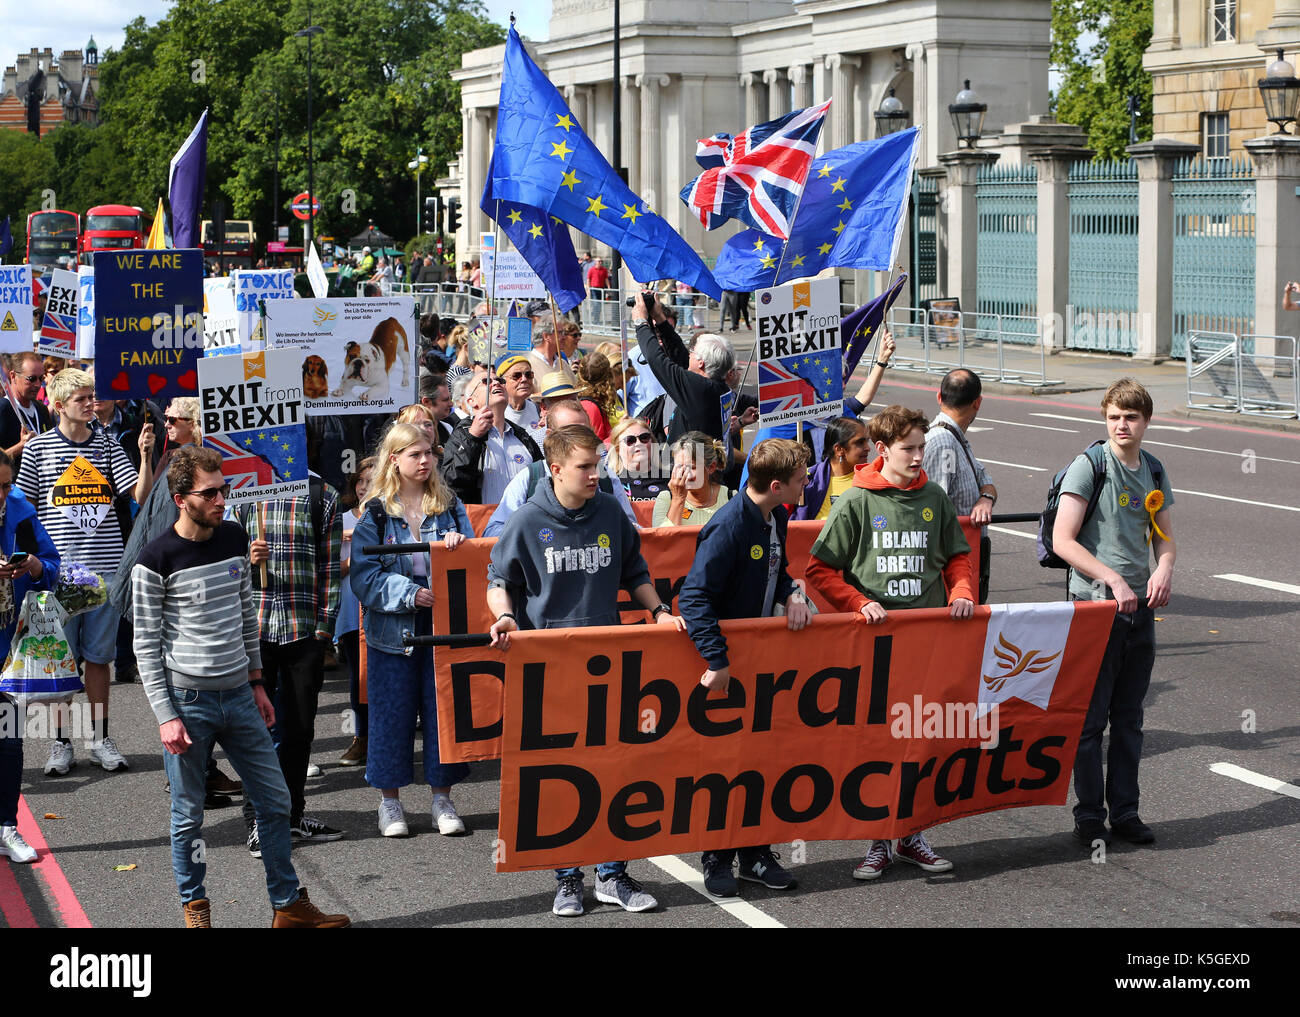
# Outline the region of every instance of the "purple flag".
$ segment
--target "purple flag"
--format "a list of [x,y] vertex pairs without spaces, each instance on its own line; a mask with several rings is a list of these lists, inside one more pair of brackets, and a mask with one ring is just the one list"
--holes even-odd
[[845,317],[841,320],[841,339],[844,356],[843,376],[846,381],[851,375],[871,342],[873,336],[896,299],[908,277],[904,271],[887,291]]
[[173,246],[179,249],[200,247],[199,229],[206,171],[208,109],[205,109],[191,133],[171,160],[169,174],[168,191],[171,210]]

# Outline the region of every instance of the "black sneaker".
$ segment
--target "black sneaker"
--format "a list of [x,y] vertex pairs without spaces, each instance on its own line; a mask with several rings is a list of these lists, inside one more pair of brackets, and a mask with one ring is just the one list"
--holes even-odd
[[345,836],[344,832],[328,826],[320,821],[304,816],[295,821],[291,821],[290,828],[291,835],[294,839],[327,842],[335,841],[341,839]]
[[1121,820],[1111,822],[1111,830],[1113,834],[1128,842],[1138,844],[1150,844],[1155,842],[1155,837],[1151,828],[1142,822],[1138,816],[1136,814]]
[[228,807],[233,804],[233,799],[227,795],[209,791],[205,793],[204,810],[214,810]]
[[785,890],[794,888],[797,882],[794,876],[779,864],[777,855],[766,847],[757,850],[750,854],[741,851],[738,875],[740,879],[761,884],[772,889]]
[[1076,821],[1073,832],[1073,836],[1084,845],[1091,848],[1095,842],[1099,840],[1106,844],[1110,844],[1111,836],[1104,822],[1098,819],[1085,819]]
[[140,684],[140,679],[137,666],[134,662],[128,662],[119,666],[114,664],[114,682],[120,684]]
[[260,841],[257,827],[255,823],[249,831],[246,843],[247,848],[251,856],[255,858],[261,858],[262,854],[260,846]]
[[738,883],[733,873],[731,859],[725,861],[717,852],[704,852],[702,856],[705,889],[711,896],[724,898],[738,896]]

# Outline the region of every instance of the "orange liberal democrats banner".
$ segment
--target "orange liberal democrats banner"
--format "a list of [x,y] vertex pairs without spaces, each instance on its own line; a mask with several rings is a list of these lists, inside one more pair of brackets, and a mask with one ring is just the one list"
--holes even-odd
[[560,867],[760,843],[901,837],[958,817],[1007,808],[1065,803],[1078,741],[1114,613],[1114,601],[977,607],[974,618],[955,622],[944,608],[892,612],[886,623],[874,627],[857,615],[824,615],[796,634],[775,618],[722,623],[730,648],[732,680],[726,692],[710,692],[698,683],[704,666],[688,637],[661,626],[584,628],[516,633],[509,652],[478,651],[503,672],[505,695],[498,871]]
[[[484,663],[480,651],[438,647],[434,655],[438,709],[440,759],[446,763],[500,758],[501,752],[502,689],[499,668]],[[434,592],[433,631],[438,634],[487,632],[494,620],[486,605],[487,569],[494,538],[468,540],[454,550],[431,554],[431,588]],[[694,560],[698,527],[661,527],[641,530],[642,552],[661,600],[677,612],[676,599]],[[800,520],[789,525],[786,548],[792,579],[803,579],[810,550],[824,522]],[[624,624],[647,622],[647,614],[622,590],[617,604]],[[972,563],[978,575],[979,532],[963,518],[963,530],[972,549]],[[810,596],[823,613],[831,609],[815,589]]]

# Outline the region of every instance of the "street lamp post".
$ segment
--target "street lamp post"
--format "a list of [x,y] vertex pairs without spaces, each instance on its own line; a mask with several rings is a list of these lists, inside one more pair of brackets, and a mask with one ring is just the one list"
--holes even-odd
[[873,114],[877,127],[877,137],[884,137],[902,130],[906,128],[909,115],[902,103],[895,95],[895,89],[891,87],[888,95],[882,101],[879,108]]
[[1284,52],[1280,47],[1277,51],[1277,59],[1267,67],[1266,77],[1258,81],[1258,86],[1264,106],[1267,120],[1276,125],[1278,134],[1287,134],[1286,125],[1297,120],[1297,107],[1300,102],[1300,80],[1296,77],[1294,69],[1284,58]]
[[271,96],[274,102],[275,118],[275,146],[273,180],[273,239],[278,241],[278,214],[279,208],[278,189],[280,130],[280,123],[278,99],[278,92],[266,89],[262,89],[263,94]]
[[421,235],[420,220],[420,178],[423,165],[428,162],[428,157],[421,155],[422,150],[418,145],[416,157],[412,162],[408,163],[408,169],[415,170],[417,177],[417,187],[415,209],[416,207],[416,223],[415,236],[417,237]]
[[307,10],[308,27],[294,33],[294,37],[305,37],[307,41],[307,114],[308,136],[308,188],[310,217],[306,221],[307,245],[309,249],[314,240],[314,222],[316,203],[314,184],[313,142],[312,131],[313,124],[312,107],[312,36],[324,33],[322,28],[311,24],[311,9],[309,0]]
[[981,135],[984,118],[987,111],[987,104],[980,101],[970,86],[970,80],[966,79],[962,90],[957,94],[955,102],[948,107],[959,143],[964,141],[969,148],[974,148]]

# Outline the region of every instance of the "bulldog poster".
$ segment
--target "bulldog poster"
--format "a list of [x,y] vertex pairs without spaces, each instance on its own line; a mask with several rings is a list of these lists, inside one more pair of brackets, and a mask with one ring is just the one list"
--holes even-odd
[[361,299],[290,300],[266,302],[265,328],[269,349],[294,349],[300,356],[302,394],[308,415],[390,413],[416,400],[418,374],[415,359],[418,348],[418,305],[413,299]]

